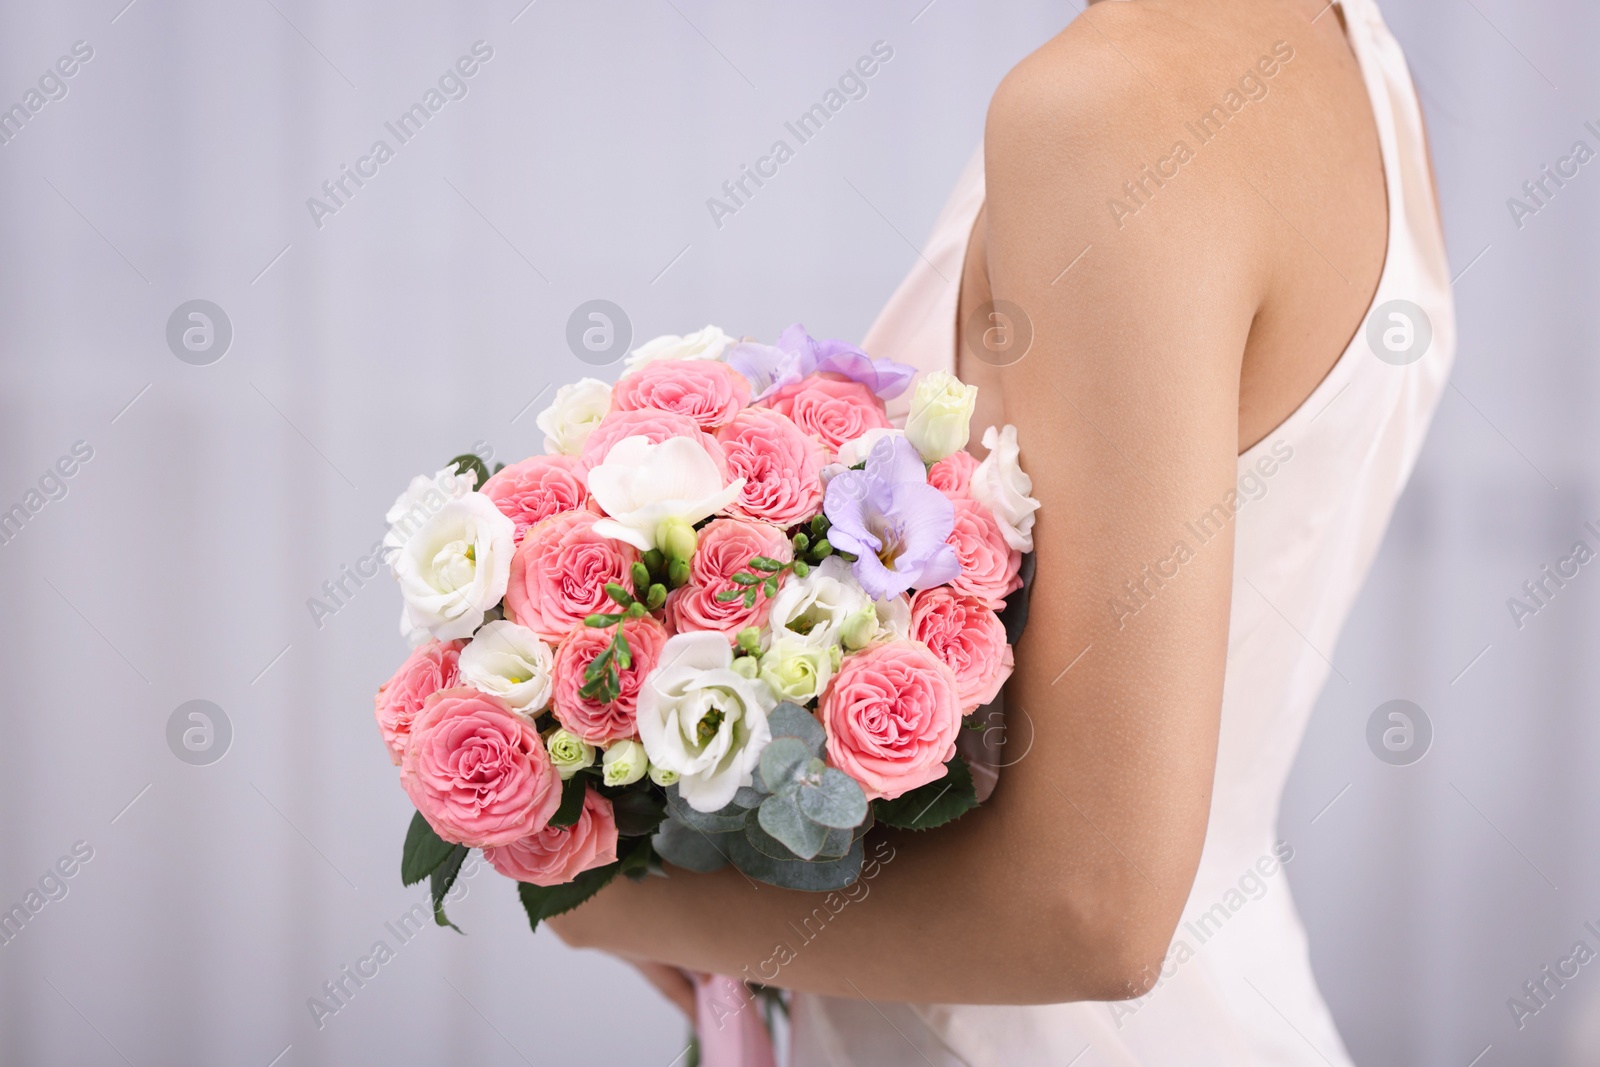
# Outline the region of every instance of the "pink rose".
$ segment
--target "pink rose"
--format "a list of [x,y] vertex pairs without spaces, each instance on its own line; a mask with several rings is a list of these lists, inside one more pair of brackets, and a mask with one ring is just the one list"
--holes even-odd
[[826,459],[819,441],[801,431],[791,419],[777,411],[761,408],[746,408],[715,434],[725,451],[731,476],[746,478],[744,488],[732,509],[735,513],[787,527],[810,519],[822,510],[823,488],[820,473]]
[[829,763],[858,781],[869,799],[894,797],[946,775],[945,763],[953,755],[962,717],[956,678],[949,668],[921,643],[896,640],[846,655],[820,701],[820,716],[827,735],[826,748]]
[[892,428],[883,404],[865,384],[824,374],[813,374],[792,385],[781,388],[767,402],[770,407],[789,417],[803,432],[814,435],[832,450],[863,435],[872,428]]
[[972,499],[954,499],[955,518],[952,532],[947,541],[954,549],[961,566],[961,573],[948,584],[955,592],[975,598],[994,610],[1003,607],[1005,597],[1023,584],[1019,576],[1021,553],[1009,546],[998,524],[985,506]]
[[970,479],[978,464],[978,460],[966,451],[957,451],[933,464],[928,473],[928,482],[951,499],[970,497]]
[[950,588],[941,586],[919,592],[913,597],[911,611],[911,637],[925,644],[955,675],[963,714],[967,714],[994,700],[1013,670],[1013,650],[1008,643],[1004,626],[996,613],[975,599],[954,593]]
[[375,697],[375,713],[383,738],[390,751],[392,762],[398,767],[407,746],[414,719],[428,697],[439,690],[455,687],[459,679],[458,665],[459,653],[467,642],[460,640],[445,643],[431,640],[413,651],[392,677],[379,688]]
[[577,822],[566,828],[546,827],[506,845],[486,848],[483,857],[501,874],[518,881],[543,886],[556,886],[569,882],[582,872],[616,862],[618,834],[611,802],[592,789],[587,790]]
[[650,408],[632,410],[613,410],[603,418],[586,439],[580,457],[580,466],[586,471],[601,463],[613,445],[630,436],[644,436],[653,444],[675,437],[687,437],[699,443],[713,459],[727,483],[727,463],[722,446],[693,419],[681,413]]
[[554,714],[563,727],[593,745],[634,738],[638,691],[647,675],[653,670],[669,635],[665,627],[653,617],[645,616],[623,622],[623,631],[631,653],[630,667],[619,670],[619,696],[608,704],[582,696],[578,691],[585,683],[584,672],[592,661],[612,640],[613,628],[581,627],[573,631],[560,645],[555,658],[552,702]]
[[599,516],[586,510],[563,512],[529,528],[513,554],[504,602],[507,617],[554,644],[580,626],[588,614],[610,610],[615,606],[604,591],[607,582],[630,583],[629,568],[639,555],[631,545],[596,534],[593,527]]
[[690,582],[670,593],[665,612],[668,625],[676,632],[707,630],[720,632],[732,641],[744,627],[764,625],[771,601],[758,589],[753,605],[747,608],[741,599],[718,601],[715,595],[725,590],[745,591],[746,587],[733,582],[731,576],[741,571],[756,573],[750,565],[752,558],[762,555],[786,563],[792,558],[793,547],[780,527],[748,519],[718,518],[700,531],[698,546],[690,564]]
[[561,803],[561,781],[536,730],[500,699],[468,687],[441,690],[429,697],[412,725],[410,741],[401,764],[401,783],[417,809],[441,838],[473,847],[504,845],[544,828]]
[[613,411],[629,411],[649,408],[682,414],[707,430],[726,424],[743,408],[749,404],[751,392],[749,382],[724,362],[700,359],[696,360],[656,360],[621,378],[612,391]]
[[481,489],[515,525],[515,540],[521,540],[527,528],[556,514],[584,508],[589,500],[584,471],[576,457],[561,455],[533,456],[506,467],[489,478]]

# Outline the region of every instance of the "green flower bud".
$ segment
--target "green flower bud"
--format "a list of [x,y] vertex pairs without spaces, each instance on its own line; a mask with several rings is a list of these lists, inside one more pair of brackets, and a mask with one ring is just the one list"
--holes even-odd
[[810,567],[804,561],[800,560],[795,560],[790,568],[797,578],[804,578],[808,576]]
[[632,581],[636,592],[645,589],[650,583],[650,571],[643,562],[635,561],[630,570]]
[[875,610],[870,604],[864,608],[850,616],[842,625],[839,632],[841,642],[848,650],[855,651],[865,647],[877,634],[879,627],[879,621]]
[[759,628],[752,626],[742,629],[737,636],[738,646],[746,652],[752,654],[757,654],[760,650],[760,632]]
[[664,574],[666,563],[665,555],[658,548],[651,548],[643,554],[642,561],[652,575],[660,575]]
[[613,743],[605,752],[603,758],[603,781],[607,786],[618,787],[632,784],[644,777],[648,768],[648,760],[643,746],[639,741],[621,740]]
[[690,569],[688,561],[684,559],[674,559],[668,565],[668,575],[669,583],[675,588],[687,583],[690,576]]
[[636,600],[627,608],[627,613],[630,618],[638,618],[644,616],[647,610],[645,603]]
[[825,558],[831,554],[833,550],[831,545],[826,538],[818,539],[813,545],[811,551],[814,558],[819,561]]
[[589,766],[594,762],[595,751],[592,745],[562,727],[551,733],[546,739],[546,747],[552,762],[563,781],[569,779],[580,770]]
[[651,764],[648,770],[648,776],[653,783],[663,788],[671,786],[679,780],[678,772]]
[[664,585],[656,583],[649,586],[646,603],[647,608],[652,611],[658,610],[663,606],[667,596],[667,591]]
[[796,532],[791,541],[796,552],[802,552],[806,550],[809,544],[809,539],[804,532]]
[[735,672],[746,678],[755,679],[759,672],[759,666],[757,658],[753,656],[740,656],[733,659],[731,667]]
[[692,526],[680,519],[673,519],[661,524],[657,531],[657,543],[669,561],[687,561],[692,557],[697,546],[697,535]]

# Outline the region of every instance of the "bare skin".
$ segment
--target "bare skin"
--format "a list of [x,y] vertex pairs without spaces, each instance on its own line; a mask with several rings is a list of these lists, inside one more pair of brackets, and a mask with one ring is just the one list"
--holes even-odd
[[[796,935],[820,898],[753,884],[735,871],[617,883],[552,925],[566,942],[681,968],[744,976],[807,992],[898,1001],[1021,1004],[1137,997],[1153,982],[1188,895],[1204,841],[1215,763],[1232,583],[1232,530],[1208,543],[1149,607],[1117,629],[1106,603],[1147,561],[1165,555],[1184,523],[1233,489],[1237,454],[1268,435],[1316,388],[1357,330],[1378,284],[1386,244],[1387,208],[1374,118],[1337,11],[1318,0],[1133,0],[1095,6],[1010,73],[993,97],[986,130],[987,204],[972,233],[962,285],[960,322],[991,297],[1025,308],[1035,333],[1027,358],[1001,369],[962,346],[957,373],[981,390],[974,426],[1015,423],[1039,500],[1034,610],[1006,696],[1033,732],[1028,756],[1006,769],[989,804],[931,835],[887,835],[860,893],[811,941]],[[1123,186],[1182,139],[1193,152],[1135,214],[1114,217],[1109,199],[1133,205]],[[1224,132],[1202,145],[1188,129],[1249,73],[1269,91],[1228,118]],[[1257,64],[1281,41],[1293,51],[1269,79]],[[682,1003],[684,987],[659,968],[650,977]]]

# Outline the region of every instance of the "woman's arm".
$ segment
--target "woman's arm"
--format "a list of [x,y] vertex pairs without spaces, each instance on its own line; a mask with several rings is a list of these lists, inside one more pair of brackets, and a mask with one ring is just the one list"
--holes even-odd
[[[1194,161],[1160,192],[1160,204],[1117,226],[1106,204],[1146,160],[1165,153],[1181,124],[1093,27],[1076,27],[1009,75],[992,105],[987,132],[987,263],[994,296],[1025,308],[1036,330],[1032,351],[1013,367],[984,368],[979,387],[999,390],[1039,498],[1032,614],[1005,697],[1014,751],[1033,741],[1026,757],[1005,769],[990,803],[932,834],[897,833],[870,847],[861,881],[849,891],[824,896],[759,886],[734,870],[615,884],[552,925],[568,943],[820,993],[911,1001],[1030,1003],[1137,996],[1153,979],[1188,894],[1204,837],[1216,749],[1231,588],[1232,525],[1222,521],[1203,545],[1186,525],[1233,498],[1240,360],[1265,273],[1253,251],[1259,230],[1223,157]],[[1180,540],[1193,549],[1180,562],[1173,553]]]

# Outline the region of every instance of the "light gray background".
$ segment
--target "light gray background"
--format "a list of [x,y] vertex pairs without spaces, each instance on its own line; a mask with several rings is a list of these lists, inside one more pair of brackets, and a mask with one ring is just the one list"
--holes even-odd
[[[717,324],[766,337],[799,315],[820,335],[858,338],[906,269],[979,134],[987,98],[1004,71],[1075,15],[1073,4],[957,0],[792,4],[683,0],[319,4],[297,0],[9,2],[0,7],[0,104],[10,104],[79,39],[95,56],[0,154],[1,511],[80,439],[95,456],[0,554],[0,637],[7,690],[0,714],[0,906],[9,907],[79,839],[95,856],[0,955],[0,1061],[23,1064],[578,1062],[668,1063],[682,1049],[682,1022],[624,967],[528,933],[509,882],[481,874],[453,913],[469,936],[429,928],[318,1031],[305,1004],[417,897],[398,885],[398,853],[409,811],[370,718],[371,692],[403,655],[393,585],[375,581],[318,629],[304,603],[381,535],[381,514],[408,477],[483,439],[505,460],[539,449],[530,399],[586,371],[563,343],[568,313],[594,296],[623,304],[641,337]],[[1460,357],[1426,452],[1335,659],[1343,675],[1319,705],[1280,820],[1319,978],[1359,1063],[1437,1067],[1488,1065],[1600,1063],[1600,973],[1583,973],[1519,1034],[1504,1002],[1600,919],[1594,629],[1600,582],[1591,566],[1519,632],[1504,601],[1600,518],[1595,482],[1597,162],[1518,230],[1504,201],[1600,118],[1595,6],[1571,0],[1392,0],[1387,15],[1410,54],[1428,109],[1460,306]],[[880,38],[895,56],[833,122],[719,231],[703,203]],[[495,54],[455,100],[319,230],[304,204],[480,38]],[[1369,712],[1393,696],[1417,700],[1435,723],[1434,749],[1414,767],[1380,764],[1363,740]],[[168,314],[193,297],[225,307],[236,333],[225,359],[203,368],[178,361],[163,340]],[[235,735],[223,761],[194,768],[168,751],[164,726],[176,705],[197,697],[223,706]]]

